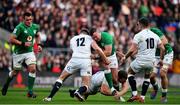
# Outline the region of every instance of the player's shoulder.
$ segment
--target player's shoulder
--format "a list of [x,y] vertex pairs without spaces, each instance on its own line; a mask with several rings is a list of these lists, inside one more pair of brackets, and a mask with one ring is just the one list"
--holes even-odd
[[18,28],[24,27],[24,23],[22,22],[21,22],[15,27]]
[[151,31],[159,36],[163,36],[164,34],[163,33],[159,28],[155,27],[151,27],[150,29]]
[[32,27],[39,28],[40,27],[39,24],[33,23],[32,22]]

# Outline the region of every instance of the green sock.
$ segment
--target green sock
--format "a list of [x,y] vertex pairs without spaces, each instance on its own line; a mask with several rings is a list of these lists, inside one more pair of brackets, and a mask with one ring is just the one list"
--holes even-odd
[[13,77],[8,76],[8,77],[5,84],[7,85],[11,84],[10,83],[13,79]]
[[33,92],[33,87],[35,79],[35,74],[31,73],[29,73],[28,78],[28,91],[31,95]]
[[113,86],[112,75],[110,70],[110,72],[107,70],[105,70],[105,77],[107,81],[110,88],[110,90]]

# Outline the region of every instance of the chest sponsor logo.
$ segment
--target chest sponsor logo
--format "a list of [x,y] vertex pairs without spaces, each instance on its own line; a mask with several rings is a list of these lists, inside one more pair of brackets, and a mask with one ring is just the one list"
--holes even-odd
[[28,36],[27,39],[27,41],[32,41],[32,36]]

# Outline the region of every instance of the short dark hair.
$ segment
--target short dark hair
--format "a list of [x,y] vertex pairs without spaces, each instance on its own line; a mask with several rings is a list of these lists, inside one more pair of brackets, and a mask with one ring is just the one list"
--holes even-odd
[[91,37],[95,31],[96,33],[96,28],[92,28],[91,27],[90,32]]
[[87,33],[85,34],[90,35],[90,33],[88,29],[86,28],[82,28],[80,32],[81,33]]
[[142,17],[138,20],[139,22],[139,23],[146,27],[149,25],[149,19],[146,17]]
[[118,76],[121,80],[122,78],[127,79],[127,72],[122,70],[121,69],[118,73]]
[[27,17],[32,16],[32,12],[30,11],[26,11],[23,16],[24,16],[25,19],[25,16],[29,16]]

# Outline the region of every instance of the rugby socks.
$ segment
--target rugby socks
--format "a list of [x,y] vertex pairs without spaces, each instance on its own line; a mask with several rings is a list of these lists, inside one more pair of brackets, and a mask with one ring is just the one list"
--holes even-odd
[[50,96],[49,94],[48,98],[52,98],[56,93],[62,85],[62,81],[63,80],[60,79],[56,80],[56,81],[54,85],[52,90],[51,91]]
[[148,89],[150,83],[150,79],[144,79],[143,85],[142,86],[141,97],[144,99]]
[[152,80],[150,81],[152,85],[154,90],[157,91],[158,91],[158,85],[156,81],[154,80]]
[[130,74],[128,74],[128,81],[132,91],[132,95],[135,96],[137,95],[137,91],[136,82],[134,78],[134,75]]
[[88,87],[86,86],[81,86],[78,91],[81,95],[82,94],[87,91]]
[[115,90],[113,86],[112,75],[110,70],[104,70],[106,80],[107,80],[109,87],[111,90],[112,91],[114,91]]
[[8,86],[9,86],[10,82],[12,81],[14,76],[13,77],[12,71],[10,71],[7,79],[5,85]]
[[28,80],[28,92],[29,94],[33,94],[33,88],[35,80],[36,74],[37,73],[30,73],[29,71]]
[[167,91],[169,90],[165,89],[162,88],[162,97],[166,97],[167,95]]

